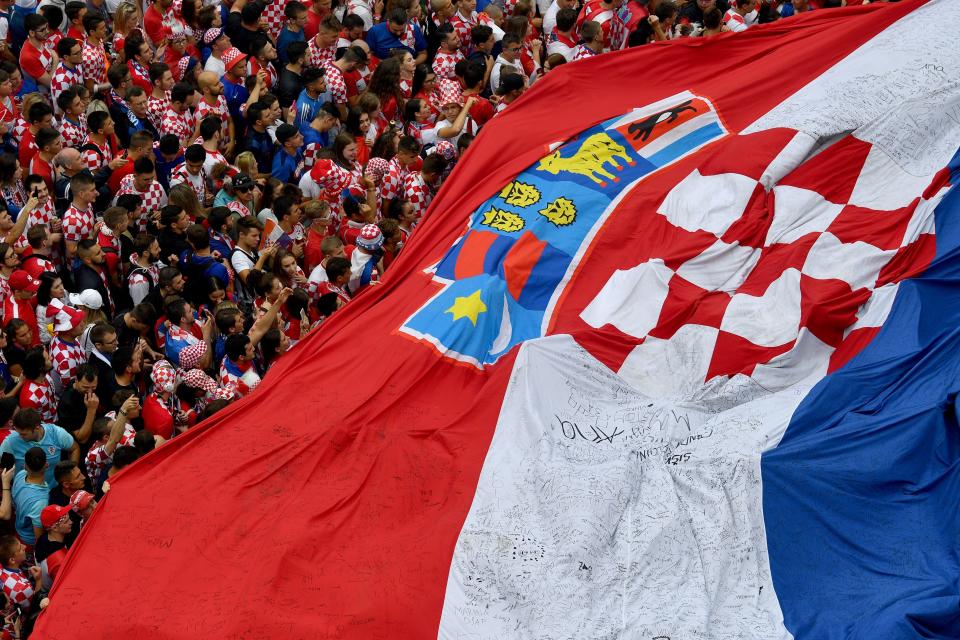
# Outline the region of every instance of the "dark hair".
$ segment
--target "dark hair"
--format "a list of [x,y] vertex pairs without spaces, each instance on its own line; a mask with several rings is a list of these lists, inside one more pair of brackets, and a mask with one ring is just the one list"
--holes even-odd
[[264,8],[262,5],[256,2],[252,2],[245,5],[244,6],[241,11],[241,19],[243,23],[252,25],[258,22],[263,12]]
[[134,212],[138,208],[142,205],[143,197],[137,194],[129,193],[131,194],[124,194],[117,197],[117,205],[125,209],[130,213]]
[[54,468],[54,480],[58,485],[62,483],[62,480],[72,473],[73,470],[78,468],[77,463],[71,460],[62,460],[57,462]]
[[205,162],[207,153],[203,146],[199,144],[192,144],[187,147],[184,153],[185,160],[192,162]]
[[127,368],[131,366],[134,361],[135,347],[129,346],[120,346],[113,354],[111,360],[112,370],[117,374],[123,374]]
[[248,335],[240,333],[227,336],[225,343],[225,352],[227,357],[232,361],[236,361],[245,354],[247,345],[251,341]]
[[243,313],[238,309],[230,307],[228,308],[219,309],[216,313],[214,318],[217,330],[223,335],[227,335],[236,323],[236,317]]
[[[38,305],[46,306],[50,304],[51,300],[53,299],[52,292],[53,285],[59,280],[61,280],[60,274],[55,272],[44,272],[39,275],[40,284],[37,293],[37,299]],[[46,230],[46,225],[36,225],[30,229],[40,228],[42,230]]]
[[124,56],[127,61],[133,61],[139,54],[141,46],[145,43],[145,41],[142,36],[132,33],[125,39],[124,48]]
[[406,9],[398,8],[394,8],[388,13],[388,22],[398,25],[405,25],[408,21],[408,13]]
[[484,24],[479,24],[471,28],[470,35],[471,41],[474,46],[485,43],[493,36],[493,32],[492,28]]
[[115,471],[119,471],[133,463],[139,458],[139,453],[135,447],[128,445],[119,446],[115,449],[113,457],[113,468]]
[[338,278],[351,270],[351,263],[349,259],[338,257],[332,257],[327,260],[325,271],[330,282],[334,282]]
[[201,136],[205,141],[212,139],[217,132],[221,131],[223,123],[221,117],[214,115],[210,115],[203,118],[200,125],[199,130]]
[[16,429],[29,429],[38,427],[41,423],[41,415],[35,408],[31,408],[22,408],[13,418],[13,424]]
[[211,230],[214,231],[220,231],[232,216],[232,212],[228,207],[222,206],[212,207],[207,216],[207,221]]
[[163,62],[152,62],[148,69],[148,74],[150,83],[153,84],[162,79],[166,72],[171,71],[170,66]]
[[187,241],[196,252],[210,247],[210,241],[209,232],[206,228],[199,224],[191,224],[186,230],[186,237]]
[[284,9],[284,15],[286,19],[292,20],[297,18],[302,13],[307,11],[307,7],[302,3],[297,0],[289,0]]
[[325,70],[321,67],[308,67],[301,73],[301,85],[305,87],[306,86],[325,76]]
[[33,380],[46,373],[46,361],[45,350],[41,345],[27,350],[22,363],[23,374],[26,379]]
[[58,139],[61,135],[57,130],[51,127],[47,127],[45,126],[39,130],[35,137],[35,143],[38,148],[42,150],[46,146]]
[[260,342],[260,346],[264,368],[268,367],[280,356],[279,349],[282,340],[282,334],[278,328],[273,327],[265,333]]
[[172,204],[168,204],[161,208],[160,222],[167,227],[177,221],[184,210],[182,207]]
[[556,28],[558,32],[566,32],[571,30],[576,23],[578,14],[576,10],[570,7],[561,9],[556,13]]
[[69,54],[70,50],[79,43],[76,39],[69,37],[62,37],[56,45],[56,53],[61,58]]
[[478,63],[472,62],[467,64],[464,74],[464,82],[466,87],[471,88],[476,86],[484,81],[485,75],[485,67]]
[[421,149],[421,145],[416,139],[411,136],[404,136],[399,139],[397,151],[398,153],[402,151],[414,156],[419,155]]
[[83,17],[82,23],[84,30],[89,34],[98,27],[101,23],[105,23],[105,20],[101,14],[89,13]]
[[[35,473],[38,473],[43,471],[47,464],[46,454],[42,448],[36,446],[29,449],[24,456],[24,461],[26,469]],[[16,425],[16,417],[14,421]]]
[[28,111],[27,118],[29,124],[37,124],[43,121],[48,116],[53,116],[53,110],[51,106],[45,102],[38,102],[31,105]]
[[185,102],[194,92],[194,88],[188,83],[182,82],[178,82],[171,88],[171,102]]
[[78,18],[82,10],[86,8],[86,3],[75,0],[71,0],[70,2],[67,2],[64,9],[67,20],[72,22],[74,20]]
[[429,155],[423,160],[421,172],[436,175],[441,175],[444,171],[447,165],[447,159],[438,153],[434,153]]
[[96,366],[88,362],[77,365],[74,375],[76,381],[84,380],[90,383],[98,379],[98,371]]
[[27,14],[24,19],[24,25],[27,32],[35,31],[49,25],[48,20],[43,16],[35,13],[33,14]]
[[176,278],[177,277],[182,275],[178,268],[174,266],[167,266],[160,269],[158,280],[158,285],[162,288],[169,287]]
[[144,174],[153,173],[155,170],[155,163],[151,158],[147,157],[138,158],[134,163],[134,174]]
[[108,111],[93,111],[87,118],[88,129],[90,132],[97,133],[104,127],[108,119],[110,119],[110,115]]
[[719,28],[722,22],[723,14],[716,6],[712,6],[703,12],[703,26],[707,29],[715,29]]
[[109,335],[117,333],[116,328],[110,324],[105,322],[101,322],[94,325],[90,332],[90,341],[95,344],[98,343],[102,343]]
[[178,325],[182,322],[183,318],[187,316],[187,312],[189,308],[189,302],[183,298],[179,297],[168,302],[166,306],[166,317],[173,325]]
[[9,184],[13,183],[16,170],[18,166],[18,161],[17,156],[11,153],[5,152],[0,154],[0,184]]
[[308,49],[308,45],[306,41],[298,40],[290,43],[287,47],[287,55],[288,63],[292,64],[296,64],[301,61],[306,56]]
[[263,114],[269,110],[269,106],[265,105],[260,102],[258,102],[251,105],[247,110],[246,116],[249,123],[255,123],[263,117]]
[[146,429],[143,429],[135,434],[133,447],[138,455],[138,457],[142,456],[153,451],[156,446],[156,441],[154,435]]
[[133,307],[130,312],[133,318],[139,322],[146,325],[152,325],[156,316],[156,311],[153,305],[148,302],[141,302]]
[[179,155],[180,147],[181,147],[179,138],[174,134],[170,133],[162,136],[159,141],[158,146],[161,153],[168,156],[175,156]]

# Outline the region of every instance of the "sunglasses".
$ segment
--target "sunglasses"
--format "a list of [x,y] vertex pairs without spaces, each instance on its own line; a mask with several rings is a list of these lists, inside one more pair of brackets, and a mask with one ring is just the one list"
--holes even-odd
[[247,186],[249,187],[237,187],[234,189],[238,192],[243,193],[251,192],[252,187]]

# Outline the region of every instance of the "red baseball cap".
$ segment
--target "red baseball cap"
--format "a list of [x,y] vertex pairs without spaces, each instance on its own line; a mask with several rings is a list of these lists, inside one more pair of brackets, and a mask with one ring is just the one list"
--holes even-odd
[[23,270],[18,270],[13,272],[8,281],[11,289],[22,291],[27,291],[33,293],[37,292],[40,284],[38,280],[34,279],[29,273]]
[[71,509],[70,505],[65,506],[55,505],[50,505],[41,510],[41,522],[44,529],[50,529],[58,523],[62,519],[69,516]]

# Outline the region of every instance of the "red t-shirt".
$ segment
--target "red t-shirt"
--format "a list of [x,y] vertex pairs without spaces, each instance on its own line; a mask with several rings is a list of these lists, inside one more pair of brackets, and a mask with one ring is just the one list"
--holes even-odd
[[470,117],[476,122],[478,126],[482,126],[492,119],[495,114],[495,109],[488,99],[479,98],[471,107],[470,112]]
[[49,63],[52,57],[48,51],[39,51],[28,39],[24,44],[21,50],[19,60],[21,68],[25,73],[35,80],[48,72],[46,67]]
[[34,155],[36,155],[38,151],[35,142],[34,136],[28,128],[21,137],[21,141],[18,153],[18,159],[21,167],[28,167]]
[[151,4],[144,14],[144,27],[147,35],[151,41],[155,44],[169,36],[169,30],[163,24],[163,19],[161,15],[154,4]]
[[326,14],[322,15],[316,14],[312,9],[308,9],[307,14],[307,23],[304,27],[304,31],[305,41],[310,42],[317,34],[321,23]]
[[128,175],[132,174],[134,169],[134,161],[129,159],[128,159],[127,163],[122,167],[116,170],[114,170],[108,182],[108,186],[111,192],[115,193],[119,191],[121,180]]
[[141,417],[144,423],[145,429],[154,435],[158,435],[165,439],[169,439],[172,437],[174,428],[174,420],[167,407],[154,394],[150,394],[145,401],[141,411]]
[[30,161],[28,173],[41,176],[46,184],[50,193],[54,193],[53,165],[45,161],[40,157],[39,153],[35,153]]

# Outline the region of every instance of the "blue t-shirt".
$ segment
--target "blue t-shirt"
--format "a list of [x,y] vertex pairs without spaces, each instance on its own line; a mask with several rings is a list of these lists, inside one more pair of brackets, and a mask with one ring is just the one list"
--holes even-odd
[[55,485],[54,476],[54,467],[61,459],[62,451],[70,450],[74,444],[73,436],[61,427],[43,422],[42,427],[44,431],[43,437],[38,441],[25,442],[16,431],[12,432],[3,442],[0,446],[0,454],[7,452],[14,454],[17,472],[23,470],[25,453],[33,447],[39,447],[43,449],[47,459],[48,467],[45,474],[47,483],[51,486]]
[[245,120],[241,110],[242,106],[245,104],[249,97],[249,93],[245,86],[229,81],[225,75],[220,79],[224,87],[224,96],[231,116],[235,121],[241,132],[245,126]]
[[31,545],[37,543],[33,528],[42,528],[40,515],[42,511],[48,504],[51,484],[49,480],[43,486],[26,482],[26,471],[22,470],[16,473],[12,486],[12,496],[15,512],[15,528],[18,535],[24,543]]
[[424,51],[427,47],[426,41],[418,25],[413,25],[413,30],[415,45],[414,50],[407,46],[389,30],[387,21],[373,26],[367,33],[366,42],[375,56],[382,60],[387,59],[391,54],[391,50],[400,49],[408,51],[415,57],[419,51]]
[[293,42],[306,40],[305,35],[302,29],[298,32],[294,33],[284,26],[277,38],[276,47],[281,68],[288,63],[287,47]]
[[[296,115],[295,124],[301,133],[305,135],[310,128],[310,124],[316,117],[321,108],[326,101],[326,94],[321,94],[316,98],[311,98],[308,94],[305,88],[301,93],[296,102]],[[277,154],[281,155],[282,152]]]
[[303,157],[302,151],[298,150],[296,154],[292,156],[282,149],[273,157],[272,170],[272,176],[283,183],[290,182],[294,175],[299,162],[301,162]]

